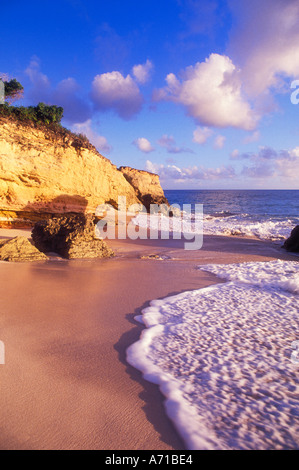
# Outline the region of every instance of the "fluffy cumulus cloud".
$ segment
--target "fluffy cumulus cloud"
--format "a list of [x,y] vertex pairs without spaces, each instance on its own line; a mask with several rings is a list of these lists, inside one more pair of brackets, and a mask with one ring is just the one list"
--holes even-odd
[[108,153],[111,151],[111,147],[108,143],[106,138],[98,134],[94,131],[92,127],[92,123],[91,119],[90,119],[83,123],[77,123],[72,126],[72,130],[77,133],[85,135],[89,140],[97,149],[99,151],[104,153]]
[[[168,100],[183,106],[188,114],[196,120],[200,126],[223,127],[232,127],[254,131],[261,117],[277,109],[275,94],[290,91],[290,81],[299,77],[299,0],[253,0],[249,2],[244,0],[227,0],[232,17],[232,25],[226,55],[213,53],[203,62],[199,62],[185,69],[179,76],[169,72],[166,78],[166,87],[154,90],[153,97],[154,101]],[[200,22],[195,13],[203,11],[200,2],[188,1],[189,10],[194,12],[192,33],[201,31]],[[217,10],[215,1],[210,4],[209,11],[214,17]],[[205,136],[198,131],[199,137],[193,140],[198,143],[205,143]],[[246,143],[260,139],[258,133],[252,133]]]
[[184,168],[180,168],[175,165],[171,165],[157,164],[152,162],[148,160],[146,163],[146,170],[153,173],[159,174],[161,180],[171,180],[175,182],[184,182],[192,180],[204,180],[213,181],[223,179],[230,179],[235,177],[235,169],[231,166],[224,166],[216,168],[206,168],[202,166],[196,166]]
[[140,112],[143,104],[143,99],[138,86],[131,76],[132,75],[123,76],[119,71],[114,71],[112,72],[104,73],[95,77],[92,84],[91,97],[92,100],[96,109],[101,111],[114,110],[122,119],[129,120],[136,114]]
[[174,137],[166,134],[164,134],[157,142],[159,146],[166,149],[168,153],[176,154],[183,153],[194,153],[193,150],[183,146],[177,146],[176,142]]
[[155,150],[152,146],[148,139],[142,137],[133,141],[133,144],[141,151],[145,153],[149,153]]
[[201,127],[199,126],[194,130],[193,135],[193,142],[194,142],[201,145],[204,144],[213,133],[212,129],[211,129],[207,127]]
[[182,78],[178,79],[173,73],[168,74],[166,78],[167,87],[154,91],[153,98],[155,101],[166,100],[175,102],[184,106],[188,114],[194,118],[198,123],[205,126],[224,127],[232,127],[241,128],[247,130],[253,130],[256,126],[258,117],[242,93],[240,71],[227,56],[213,53],[203,62],[199,62],[192,66],[188,67],[182,74]]
[[152,61],[148,60],[147,60],[145,64],[143,64],[135,65],[132,70],[132,74],[133,74],[137,82],[141,84],[144,84],[148,82],[150,78],[153,67]]
[[234,27],[229,48],[229,54],[242,67],[242,79],[248,93],[254,96],[261,94],[271,88],[280,89],[283,84],[282,77],[292,77],[297,78],[299,74],[299,0],[253,0],[249,1],[229,0],[230,7],[236,21],[233,21]]

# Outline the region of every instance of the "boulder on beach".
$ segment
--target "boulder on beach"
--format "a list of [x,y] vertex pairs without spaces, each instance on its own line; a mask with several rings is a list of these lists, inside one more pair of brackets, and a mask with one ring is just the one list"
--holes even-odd
[[20,236],[12,239],[4,240],[0,240],[0,260],[5,261],[21,262],[24,261],[33,261],[46,260],[48,259],[46,255],[38,250],[30,241],[29,239],[25,237]]
[[37,222],[34,227],[32,233],[32,238],[36,247],[41,251],[45,253],[54,252],[63,257],[68,259],[81,258],[101,258],[114,256],[113,252],[104,241],[95,237],[95,224],[96,220],[94,216],[87,214],[71,214],[65,216]]
[[290,236],[285,242],[283,246],[287,251],[298,252],[299,252],[299,225],[297,225],[292,231]]

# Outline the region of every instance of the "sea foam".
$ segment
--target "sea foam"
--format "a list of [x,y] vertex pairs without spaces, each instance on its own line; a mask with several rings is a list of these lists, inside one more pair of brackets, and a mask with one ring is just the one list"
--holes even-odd
[[[200,229],[205,235],[240,236],[255,237],[264,240],[276,240],[280,241],[289,237],[295,223],[293,219],[255,219],[247,214],[231,215],[233,214],[220,214],[217,216],[205,215],[203,217],[203,223]],[[132,220],[137,225],[144,228],[157,228],[163,232],[186,233],[198,233],[198,228],[195,226],[193,214],[190,214],[182,212],[182,217],[177,217],[169,218],[164,215],[150,215],[142,213]]]
[[299,263],[286,261],[272,261],[225,265],[205,265],[198,268],[215,274],[228,282],[154,301],[141,313],[145,328],[139,341],[127,350],[127,362],[143,372],[145,379],[158,384],[166,399],[165,403],[166,411],[184,440],[188,449],[299,449],[299,407],[298,364],[291,361],[292,345],[299,338],[298,318],[299,306],[298,287]]

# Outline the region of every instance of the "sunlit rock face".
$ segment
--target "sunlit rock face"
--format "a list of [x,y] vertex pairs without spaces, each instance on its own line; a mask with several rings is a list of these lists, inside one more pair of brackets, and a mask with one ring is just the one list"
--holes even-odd
[[123,166],[118,169],[123,173],[123,174],[128,182],[132,185],[135,190],[136,195],[148,211],[151,204],[169,204],[165,196],[162,188],[160,184],[159,176],[150,172],[137,170],[132,168]]
[[[142,171],[130,169],[132,176],[131,181],[126,177],[127,173],[120,170],[101,154],[90,144],[87,148],[81,147],[71,135],[62,137],[59,133],[46,127],[37,128],[1,118],[0,123],[0,225],[22,225],[24,221],[33,222],[54,215],[69,213],[94,213],[98,205],[108,203],[117,208],[119,196],[125,196],[127,205],[137,204],[143,201],[139,197],[148,194],[157,195],[163,199],[164,194],[159,182],[158,176]],[[136,189],[139,184],[140,188]]]

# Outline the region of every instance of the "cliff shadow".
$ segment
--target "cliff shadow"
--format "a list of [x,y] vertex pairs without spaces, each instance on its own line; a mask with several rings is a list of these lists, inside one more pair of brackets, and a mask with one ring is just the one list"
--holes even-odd
[[55,214],[76,213],[85,213],[88,205],[88,201],[86,198],[76,194],[74,195],[62,194],[49,201],[43,202],[36,201],[32,203],[30,202],[19,212],[50,214],[50,215]]
[[3,220],[0,227],[7,228],[17,228],[15,229],[24,228],[32,228],[37,221],[50,219],[56,217],[60,217],[67,214],[86,213],[88,204],[88,200],[84,197],[77,195],[62,194],[48,201],[39,201],[29,202],[22,208],[14,211],[10,210],[4,211],[6,210],[1,211],[3,216],[7,215],[7,221]]

